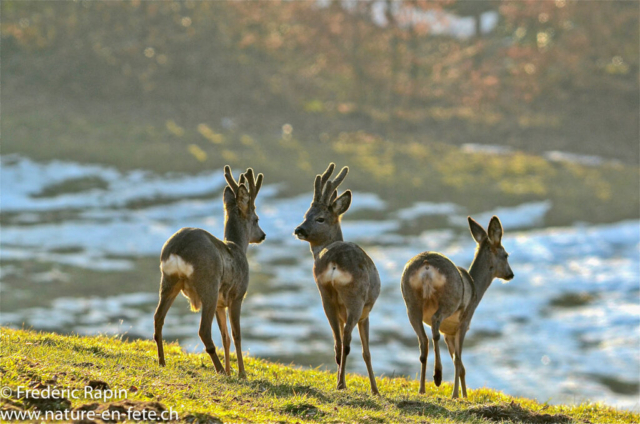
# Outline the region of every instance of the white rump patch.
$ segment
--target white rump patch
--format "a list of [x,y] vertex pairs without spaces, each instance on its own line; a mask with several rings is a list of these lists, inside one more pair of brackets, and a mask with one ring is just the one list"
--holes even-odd
[[421,291],[423,299],[429,299],[434,295],[436,290],[442,287],[446,284],[446,278],[434,267],[427,262],[425,262],[410,278],[410,284],[413,289],[417,291]]
[[175,254],[171,254],[167,260],[161,262],[161,269],[164,274],[171,275],[176,275],[176,274],[180,277],[190,277],[193,272],[193,265],[192,265],[179,256]]
[[335,263],[330,262],[325,270],[319,277],[320,282],[324,284],[331,284],[335,286],[343,286],[348,284],[352,282],[353,278],[352,274],[339,268]]

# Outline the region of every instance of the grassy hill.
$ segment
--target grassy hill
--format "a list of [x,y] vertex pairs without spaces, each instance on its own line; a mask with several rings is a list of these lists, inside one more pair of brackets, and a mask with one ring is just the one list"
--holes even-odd
[[[9,387],[13,393],[8,398],[3,390],[0,409],[4,415],[10,411],[124,411],[130,409],[140,412],[174,410],[182,422],[359,422],[370,423],[393,422],[468,423],[506,422],[547,423],[640,423],[640,415],[597,404],[567,405],[550,405],[523,398],[514,398],[488,388],[471,389],[468,400],[450,400],[451,384],[445,383],[439,388],[429,383],[426,395],[418,395],[418,382],[402,378],[378,377],[381,398],[369,395],[367,377],[356,375],[348,375],[348,390],[338,391],[334,389],[335,373],[316,370],[304,370],[249,357],[246,361],[248,380],[216,375],[206,354],[186,354],[176,343],[167,347],[167,368],[157,367],[155,344],[151,341],[126,342],[114,337],[79,337],[1,328],[0,369],[3,387]],[[79,389],[73,395],[54,400],[22,398],[16,395],[19,386],[43,390],[48,387],[70,390]],[[86,386],[99,390],[111,389],[122,395],[119,399],[97,400],[83,394]]]

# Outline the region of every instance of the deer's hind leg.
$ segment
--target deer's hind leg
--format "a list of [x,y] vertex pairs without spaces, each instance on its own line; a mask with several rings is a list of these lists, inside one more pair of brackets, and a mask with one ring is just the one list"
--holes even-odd
[[198,293],[202,303],[202,311],[199,331],[199,335],[205,347],[207,352],[211,358],[216,371],[221,374],[225,372],[220,360],[217,355],[215,345],[212,339],[212,325],[214,316],[216,313],[217,306],[219,281],[215,284],[202,284],[203,280],[208,282],[212,279],[199,276],[199,283],[192,284],[200,289]]
[[224,307],[218,307],[216,313],[217,322],[220,330],[221,334],[222,341],[225,353],[225,371],[227,375],[231,375],[230,360],[230,344],[231,342],[227,327],[226,315],[226,311]]
[[412,296],[412,292],[406,295],[403,288],[403,295],[406,305],[408,318],[417,336],[419,343],[421,368],[419,393],[423,395],[426,391],[425,387],[426,373],[426,368],[428,356],[428,341],[423,322],[423,311],[422,300]]
[[154,339],[157,345],[158,361],[160,366],[166,366],[163,346],[162,331],[166,315],[171,306],[181,289],[180,281],[176,278],[168,277],[163,274],[161,279],[160,296],[159,303],[154,315]]
[[439,387],[442,381],[442,365],[441,361],[439,345],[440,335],[440,327],[441,323],[444,318],[444,315],[440,307],[433,315],[431,319],[431,324],[433,344],[434,345],[435,361],[434,372],[433,376],[435,385]]
[[368,317],[358,323],[358,327],[362,345],[362,350],[363,358],[365,362],[367,369],[370,381],[371,390],[374,395],[379,395],[374,373],[372,368],[371,361],[371,356],[369,348],[369,319]]
[[347,319],[342,330],[342,345],[341,360],[338,378],[338,389],[346,389],[346,367],[347,357],[350,352],[350,346],[352,338],[352,332],[358,321],[361,314],[362,308],[360,308],[360,313],[355,314],[348,310],[347,311]]
[[342,356],[342,330],[344,323],[341,319],[336,306],[331,298],[331,294],[323,286],[319,286],[324,311],[331,327],[334,338],[334,347],[335,359],[338,369],[338,375],[339,375]]

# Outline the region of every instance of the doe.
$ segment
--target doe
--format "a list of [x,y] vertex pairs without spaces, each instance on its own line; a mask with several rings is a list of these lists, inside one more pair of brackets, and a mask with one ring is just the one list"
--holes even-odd
[[485,292],[495,277],[510,281],[514,276],[508,261],[508,255],[501,243],[503,229],[498,217],[493,216],[489,222],[488,232],[472,218],[468,217],[471,233],[478,246],[469,271],[457,266],[445,256],[435,252],[424,252],[409,260],[404,269],[401,281],[401,286],[410,322],[418,338],[420,350],[421,372],[419,393],[425,393],[425,378],[428,350],[428,342],[423,322],[431,326],[435,355],[434,382],[438,387],[442,380],[442,367],[439,346],[440,332],[444,333],[446,343],[455,367],[455,377],[452,398],[459,398],[459,381],[462,388],[462,396],[467,397],[464,365],[461,357],[464,339],[474,313]]
[[369,348],[369,314],[380,292],[380,280],[376,267],[368,255],[356,244],[343,241],[340,220],[341,215],[346,212],[351,203],[352,193],[348,190],[338,196],[337,188],[347,175],[349,169],[345,166],[333,181],[328,181],[336,165],[331,163],[322,176],[316,175],[313,200],[302,224],[295,229],[295,237],[309,242],[314,259],[313,273],[322,299],[323,307],[333,332],[334,340],[335,359],[338,367],[337,389],[345,389],[346,362],[350,349],[352,331],[357,323],[361,339],[363,356],[368,372],[372,394],[378,395],[378,391],[372,366]]
[[[165,366],[162,336],[162,329],[167,312],[180,291],[189,299],[192,311],[202,310],[199,335],[218,373],[230,374],[230,339],[227,328],[226,315],[227,308],[237,356],[238,374],[241,378],[246,378],[242,356],[240,318],[242,302],[248,287],[249,279],[249,269],[246,253],[249,243],[260,243],[267,237],[259,226],[255,206],[255,200],[263,181],[263,175],[259,174],[256,181],[251,167],[240,176],[239,183],[234,180],[229,166],[225,166],[224,175],[228,185],[224,188],[223,198],[225,214],[224,241],[220,240],[205,230],[196,228],[182,228],[167,240],[162,249],[160,267],[162,272],[159,303],[154,316],[155,331],[154,336],[157,345],[159,364]],[[224,368],[216,353],[216,349],[211,336],[211,327],[215,314],[221,333],[225,354]]]

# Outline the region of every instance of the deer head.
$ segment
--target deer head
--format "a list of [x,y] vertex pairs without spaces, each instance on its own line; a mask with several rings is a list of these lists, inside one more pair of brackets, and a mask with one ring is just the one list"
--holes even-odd
[[335,164],[331,163],[322,175],[317,175],[315,179],[313,200],[305,216],[303,223],[296,228],[294,234],[298,239],[307,241],[313,246],[321,246],[335,240],[342,240],[342,235],[340,225],[340,216],[347,211],[351,203],[352,195],[351,191],[347,190],[339,196],[337,189],[345,178],[349,171],[348,167],[344,167],[333,181],[328,181],[335,168]]
[[513,272],[508,262],[508,254],[501,243],[503,232],[502,224],[497,216],[493,216],[490,221],[487,232],[477,221],[468,216],[468,220],[472,236],[478,245],[479,252],[484,250],[488,253],[489,257],[488,263],[491,274],[493,278],[499,278],[508,281],[514,278]]
[[256,213],[255,200],[261,187],[263,180],[263,174],[259,174],[254,180],[254,171],[249,167],[246,172],[240,175],[239,181],[236,182],[228,165],[224,169],[225,178],[228,184],[224,191],[223,197],[225,212],[225,227],[232,222],[236,225],[241,226],[248,238],[248,243],[260,243],[265,240],[266,235],[259,225],[259,219]]

